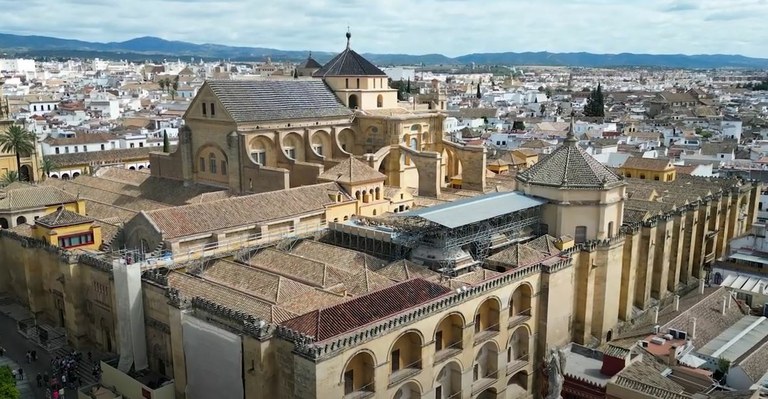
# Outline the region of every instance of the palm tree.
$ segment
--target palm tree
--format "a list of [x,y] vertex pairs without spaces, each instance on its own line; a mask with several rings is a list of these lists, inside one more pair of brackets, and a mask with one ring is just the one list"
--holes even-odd
[[50,174],[58,168],[59,166],[54,160],[49,157],[43,157],[41,162],[40,165],[40,169],[46,177],[50,177]]
[[9,170],[4,174],[0,177],[0,184],[2,185],[6,185],[19,181],[19,173],[16,171]]
[[[16,154],[17,167],[17,171],[21,173],[21,154],[31,154],[35,152],[35,144],[36,138],[34,134],[28,131],[22,126],[14,124],[7,128],[7,129],[4,133],[0,134],[0,151]],[[28,175],[25,180],[30,178]]]

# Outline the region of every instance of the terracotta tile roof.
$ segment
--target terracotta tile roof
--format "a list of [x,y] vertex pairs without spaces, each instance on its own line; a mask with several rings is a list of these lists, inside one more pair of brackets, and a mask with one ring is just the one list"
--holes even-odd
[[5,187],[4,191],[0,191],[0,211],[14,211],[41,208],[48,206],[59,205],[73,202],[77,200],[77,197],[55,187],[44,186],[18,185]]
[[142,148],[114,149],[102,151],[97,151],[83,152],[64,154],[53,154],[45,156],[56,163],[59,167],[75,165],[97,165],[101,163],[115,163],[139,160],[149,160],[149,153],[159,151],[157,147],[144,147]]
[[289,253],[309,259],[328,264],[342,270],[352,273],[357,273],[364,268],[369,268],[378,272],[380,268],[386,265],[386,261],[361,252],[356,251],[312,240],[303,240],[293,247]]
[[517,244],[506,248],[501,251],[496,253],[488,258],[489,261],[513,267],[523,266],[533,264],[550,256],[526,244]]
[[303,314],[321,307],[330,306],[345,301],[343,297],[318,290],[312,287],[282,276],[264,271],[257,268],[225,260],[218,260],[206,268],[201,277],[238,290],[260,298],[297,314]]
[[182,182],[154,177],[141,172],[117,167],[107,167],[98,169],[95,176],[89,176],[83,175],[78,177],[71,182],[80,186],[86,186],[113,193],[129,195],[137,198],[149,200],[169,205],[183,205],[210,201],[227,198],[231,195],[228,191],[220,188],[201,184],[192,184],[186,185]]
[[52,228],[63,227],[82,224],[91,223],[94,221],[93,219],[62,208],[61,209],[41,217],[34,221],[35,223],[48,228]]
[[331,266],[322,262],[272,249],[267,249],[252,256],[246,263],[252,266],[316,287],[328,288],[340,286],[354,274]]
[[517,174],[518,181],[529,184],[551,186],[565,188],[599,188],[615,186],[623,184],[621,178],[610,169],[600,163],[574,143],[567,142],[528,169]]
[[407,260],[398,260],[376,270],[376,272],[392,280],[399,282],[405,281],[414,278],[423,278],[431,281],[435,281],[439,280],[441,275],[423,266],[419,265]]
[[642,158],[633,156],[628,158],[620,168],[638,169],[654,171],[665,171],[673,169],[674,167],[669,159],[653,158]]
[[[323,212],[327,206],[336,202],[330,198],[337,193],[350,199],[336,183],[324,183],[283,190],[237,197],[204,203],[146,211],[146,217],[152,221],[163,234],[165,240],[242,226],[254,225],[296,216]],[[329,195],[331,191],[334,195]]]
[[405,310],[430,301],[450,292],[449,288],[418,278],[409,280],[375,292],[359,297],[329,308],[320,309],[281,323],[283,325],[306,335],[315,337],[316,341],[323,341],[397,314]]
[[348,117],[352,116],[352,111],[343,105],[332,91],[320,80],[274,80],[252,81],[230,80],[210,80],[205,83],[215,94],[229,115],[237,122],[252,122],[331,117]]
[[[117,207],[137,212],[168,207],[169,205],[124,194],[93,187],[79,183],[81,177],[89,178],[87,176],[81,176],[76,179],[67,181],[56,179],[49,179],[41,184],[61,190],[73,196],[79,195],[81,198],[107,206]],[[86,208],[86,210],[90,215],[91,209]],[[84,183],[88,179],[83,179]]]
[[378,181],[384,181],[386,176],[362,162],[353,157],[349,157],[331,168],[325,171],[317,177],[319,181],[336,181],[342,183],[352,183]]
[[58,138],[48,137],[42,141],[53,146],[61,146],[85,144],[107,143],[111,140],[118,140],[119,136],[112,133],[78,133],[75,137],[69,138]]
[[313,74],[313,76],[321,78],[339,76],[373,76],[384,77],[388,76],[384,72],[362,56],[353,50],[348,46],[345,50],[340,53]]
[[269,322],[278,323],[295,317],[297,315],[277,306],[274,306],[254,296],[242,292],[201,278],[178,272],[171,272],[168,276],[168,280],[169,286],[179,290],[182,297],[189,299],[200,297],[234,310],[238,310]]
[[350,294],[357,296],[362,295],[388,287],[394,285],[396,282],[367,268],[365,268],[353,275],[343,282],[345,290]]
[[529,241],[526,245],[537,250],[546,254],[553,255],[560,254],[561,250],[557,248],[556,244],[557,238],[546,234]]
[[502,274],[498,272],[483,268],[479,268],[474,271],[463,274],[451,280],[466,284],[473,285],[477,284]]
[[760,347],[753,351],[746,357],[737,363],[747,375],[751,379],[752,383],[757,383],[763,375],[765,375],[768,371],[768,341],[764,340],[762,345]]
[[[659,389],[678,394],[683,394],[684,390],[682,386],[661,374],[669,367],[651,354],[641,349],[637,349],[642,351],[641,359],[633,363],[621,371],[618,375],[630,381],[644,384],[655,389]],[[634,384],[626,384],[647,393],[652,393],[647,388]]]

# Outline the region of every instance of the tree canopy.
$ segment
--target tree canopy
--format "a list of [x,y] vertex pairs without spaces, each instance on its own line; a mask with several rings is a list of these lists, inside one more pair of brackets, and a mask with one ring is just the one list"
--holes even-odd
[[8,366],[0,367],[0,399],[20,399],[20,392],[16,386],[16,382],[11,370]]
[[598,87],[590,92],[590,95],[587,100],[587,103],[584,108],[584,115],[590,117],[605,117],[605,111],[604,98],[601,87],[601,84],[598,84]]

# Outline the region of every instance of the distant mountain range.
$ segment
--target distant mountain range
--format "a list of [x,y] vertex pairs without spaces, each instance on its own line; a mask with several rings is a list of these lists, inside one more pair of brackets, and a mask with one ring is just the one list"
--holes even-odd
[[[239,47],[214,44],[197,44],[180,41],[170,41],[155,37],[141,37],[122,42],[99,43],[42,36],[26,36],[0,33],[0,55],[39,58],[43,57],[125,59],[136,61],[194,57],[209,60],[229,59],[237,61],[262,61],[267,57],[277,60],[298,61],[305,60],[310,51],[292,51],[255,47]],[[400,54],[363,54],[370,60],[379,65],[467,65],[472,63],[490,65],[525,65],[591,67],[616,67],[623,66],[693,68],[719,68],[726,67],[749,68],[768,68],[768,59],[753,58],[737,55],[685,55],[681,54],[663,55],[623,53],[616,54],[526,52],[506,52],[502,53],[475,53],[452,58],[439,54],[414,55]],[[333,57],[336,53],[324,52],[313,52],[313,57],[322,63]]]

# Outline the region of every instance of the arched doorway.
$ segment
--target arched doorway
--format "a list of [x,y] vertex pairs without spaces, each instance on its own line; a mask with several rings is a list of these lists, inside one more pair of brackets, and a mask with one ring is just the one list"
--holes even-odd
[[133,166],[129,167],[129,170],[135,170],[137,169]]
[[520,371],[509,378],[507,385],[506,393],[506,397],[510,399],[520,397],[528,393],[528,374],[524,371]]
[[351,94],[348,99],[348,104],[350,109],[357,109],[359,104],[357,95],[355,94]]
[[8,220],[4,218],[0,218],[0,228],[5,229],[9,228],[9,224]]
[[412,381],[405,384],[398,389],[392,399],[416,399],[421,397],[421,391],[419,385],[415,382]]
[[422,365],[422,340],[420,334],[414,331],[409,331],[398,338],[393,345],[390,351],[390,369],[391,375],[389,379],[396,380],[398,375],[409,374],[416,370],[421,369]]
[[460,365],[455,361],[451,361],[444,366],[439,372],[435,382],[435,398],[450,398],[459,397],[457,396],[461,391],[461,374],[462,374]]
[[32,176],[32,174],[28,165],[22,165],[19,171],[19,180],[22,181],[33,181]]
[[73,178],[78,178],[76,177],[80,176],[80,173],[78,172],[76,172],[72,174]]
[[375,393],[374,374],[374,368],[376,363],[371,353],[363,351],[358,353],[351,358],[345,368],[342,377],[342,381],[344,388],[344,394],[349,395],[358,394],[363,397],[366,393]]
[[493,388],[488,388],[480,393],[477,397],[477,399],[496,399],[497,397],[497,393],[495,389]]
[[509,305],[509,323],[510,327],[516,324],[521,323],[527,320],[531,317],[531,303],[532,291],[530,286],[526,284],[522,284],[516,288],[511,297]]
[[26,217],[22,216],[19,216],[16,220],[17,225],[20,225],[26,223],[27,221]]

